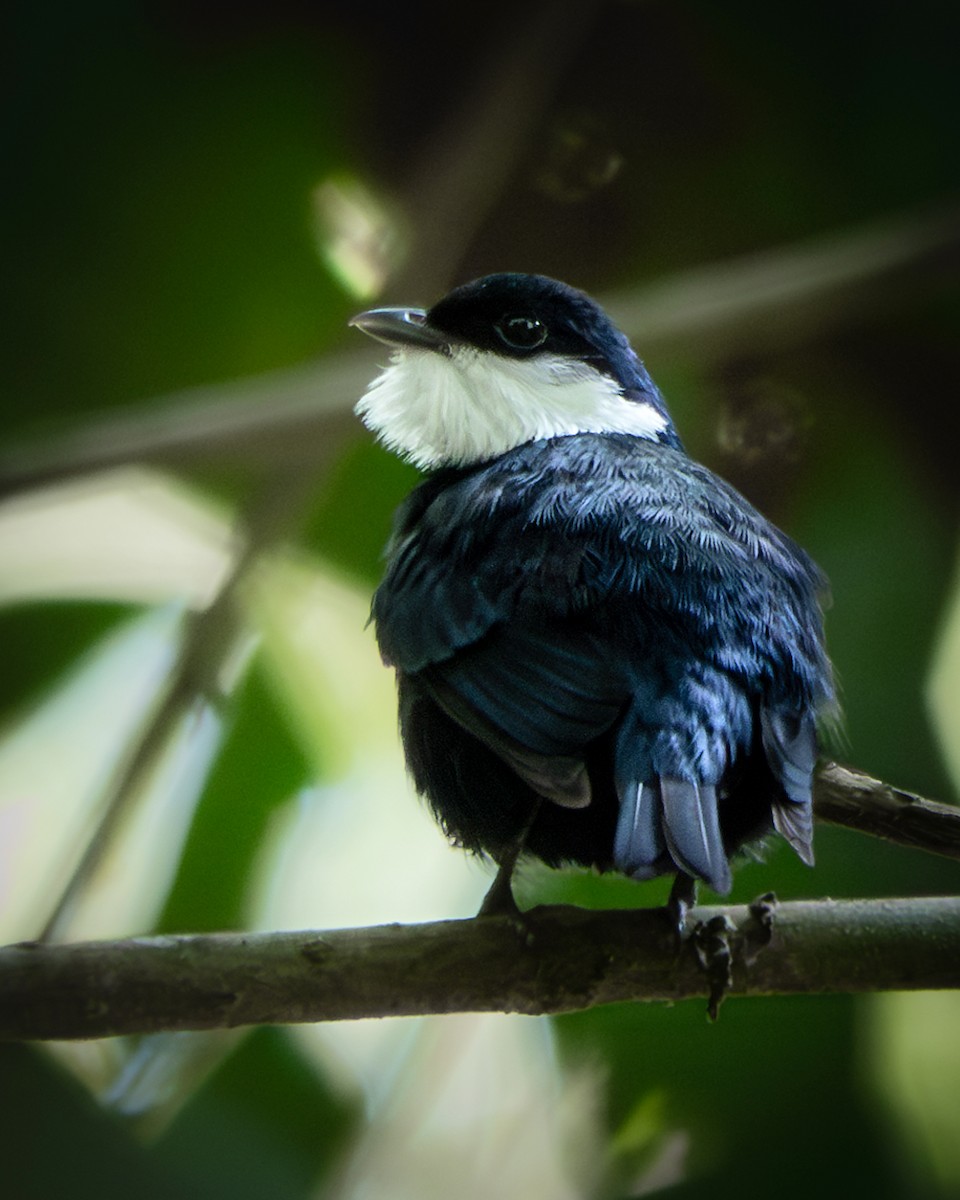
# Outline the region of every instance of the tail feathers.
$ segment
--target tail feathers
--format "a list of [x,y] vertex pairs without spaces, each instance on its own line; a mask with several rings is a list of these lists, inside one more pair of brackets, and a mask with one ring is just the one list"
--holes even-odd
[[732,885],[732,878],[720,830],[716,791],[714,787],[677,779],[661,778],[660,784],[663,812],[664,834],[671,856],[678,865],[692,876],[702,879],[718,894],[728,894]]
[[818,752],[814,720],[809,713],[798,713],[762,708],[760,715],[762,741],[771,770],[783,789],[784,795],[773,802],[773,825],[807,865],[814,865],[813,834],[812,779]]
[[772,814],[775,829],[791,846],[803,862],[809,866],[814,866],[813,835],[813,817],[812,804],[802,804],[781,801],[774,803]]
[[638,879],[647,879],[670,870],[671,865],[703,880],[718,894],[726,894],[733,884],[720,830],[715,787],[662,777],[653,783],[634,784],[623,790],[614,851],[617,868]]
[[634,783],[625,788],[622,796],[614,846],[614,861],[619,870],[638,879],[645,880],[663,872],[656,865],[667,849],[662,827],[660,796],[654,785]]

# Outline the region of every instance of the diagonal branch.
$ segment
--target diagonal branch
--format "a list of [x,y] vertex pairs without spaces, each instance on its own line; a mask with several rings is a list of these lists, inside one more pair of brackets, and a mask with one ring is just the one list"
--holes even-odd
[[[77,1039],[152,1032],[474,1011],[548,1014],[622,1001],[673,1001],[716,993],[715,978],[701,964],[703,942],[694,935],[679,946],[664,910],[600,911],[553,907],[532,910],[521,917],[495,916],[430,924],[316,932],[158,937],[57,946],[28,943],[0,950],[0,1037],[7,1039]],[[960,898],[795,902],[775,907],[770,945],[758,906],[691,910],[690,919],[722,933],[733,953],[729,995],[762,995],[960,987]]]
[[[960,242],[960,213],[953,209],[942,212],[917,212],[814,240],[695,269],[601,300],[649,362],[682,346],[685,362],[716,362],[748,348],[802,344],[872,313],[878,305],[903,306],[905,298],[947,276]],[[0,452],[0,499],[63,479],[134,461],[178,468],[199,462],[238,462],[280,466],[308,462],[321,471],[357,427],[349,410],[374,373],[377,355],[361,352],[326,356],[322,361],[239,381],[189,389],[49,437],[23,441]],[[420,292],[412,279],[409,299],[425,303],[436,297],[429,287]]]
[[893,842],[899,845],[920,849],[946,857],[960,860],[960,808],[928,800],[896,788],[861,772],[835,763],[825,763],[819,769],[815,784],[815,812],[819,819]]

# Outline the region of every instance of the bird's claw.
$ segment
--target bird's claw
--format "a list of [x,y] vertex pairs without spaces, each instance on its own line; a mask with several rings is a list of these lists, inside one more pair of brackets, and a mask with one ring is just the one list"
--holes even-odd
[[779,902],[774,892],[768,892],[756,898],[748,907],[749,917],[740,932],[742,940],[742,958],[745,965],[752,965],[760,953],[772,941],[776,912]]
[[511,885],[514,864],[511,860],[508,868],[506,864],[501,865],[494,879],[486,893],[477,914],[478,917],[493,916],[506,916],[518,918],[522,915],[518,906]]
[[747,968],[752,965],[762,951],[772,940],[775,914],[778,903],[776,895],[771,892],[760,896],[748,906],[748,919],[739,929],[726,914],[720,914],[696,925],[690,939],[700,966],[706,975],[710,986],[707,1011],[709,1020],[716,1021],[720,1006],[733,984],[733,968],[735,960]]
[[691,937],[698,963],[706,975],[710,986],[707,1011],[709,1020],[717,1021],[720,1006],[733,983],[732,973],[733,957],[732,935],[737,934],[736,926],[724,913],[696,925]]
[[689,911],[696,903],[697,881],[685,872],[677,872],[664,910],[674,936],[678,953],[682,947],[686,931],[686,918]]

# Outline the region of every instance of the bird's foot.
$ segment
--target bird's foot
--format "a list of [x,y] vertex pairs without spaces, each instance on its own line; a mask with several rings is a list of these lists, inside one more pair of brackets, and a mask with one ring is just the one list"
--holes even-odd
[[516,919],[520,919],[521,913],[512,890],[512,878],[516,860],[513,856],[506,860],[502,861],[498,868],[497,873],[485,895],[477,914],[478,917],[491,916],[508,916]]
[[521,829],[515,837],[501,852],[498,858],[498,868],[497,873],[484,898],[477,915],[482,916],[498,915],[511,917],[520,922],[522,914],[516,902],[512,889],[512,878],[518,861],[524,849],[527,837],[543,805],[543,800],[538,798],[531,808]]
[[768,892],[756,898],[748,907],[748,919],[740,931],[742,942],[742,957],[745,965],[751,965],[766,946],[770,944],[773,934],[776,910],[779,902],[774,892]]
[[709,1021],[717,1021],[719,1008],[732,985],[733,948],[730,940],[737,931],[732,921],[724,913],[696,925],[691,938],[698,962],[707,977],[710,987],[707,1010]]
[[477,914],[478,917],[495,917],[506,920],[507,924],[511,927],[522,945],[529,949],[533,944],[534,935],[527,915],[518,907],[511,885],[513,872],[516,862],[516,855],[501,862],[496,875],[483,900]]
[[771,892],[757,897],[748,907],[748,918],[739,929],[724,913],[696,925],[691,938],[698,962],[709,982],[708,1016],[711,1021],[717,1020],[720,1006],[733,983],[733,966],[735,957],[741,965],[749,968],[772,939],[777,905],[777,896]]
[[697,893],[697,880],[684,872],[677,872],[664,911],[675,939],[677,951],[681,949],[686,931],[686,918],[689,911],[696,903]]

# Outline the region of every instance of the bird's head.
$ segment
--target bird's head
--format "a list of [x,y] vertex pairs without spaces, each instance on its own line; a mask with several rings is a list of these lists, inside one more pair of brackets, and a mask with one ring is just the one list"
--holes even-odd
[[356,407],[357,414],[385,445],[424,469],[467,465],[493,459],[526,442],[580,433],[619,432],[678,446],[677,436],[661,396],[627,340],[600,307],[584,293],[545,276],[507,273],[487,276],[453,290],[430,309],[380,308],[361,313],[349,323],[392,347],[391,362],[374,381]]

